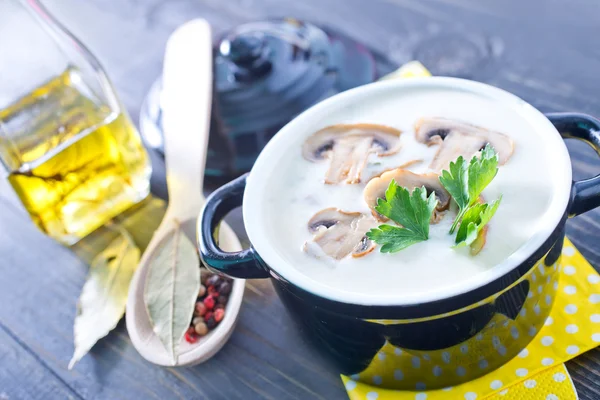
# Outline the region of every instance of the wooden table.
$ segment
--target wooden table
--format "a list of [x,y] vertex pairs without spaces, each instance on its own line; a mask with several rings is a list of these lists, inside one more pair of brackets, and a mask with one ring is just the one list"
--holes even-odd
[[[507,0],[501,1],[457,0],[300,0],[294,1],[258,0],[44,0],[46,6],[95,52],[112,78],[130,113],[136,120],[143,97],[161,69],[163,50],[168,34],[181,23],[195,17],[207,18],[218,33],[243,22],[273,16],[291,16],[327,24],[367,43],[400,64],[417,57],[436,74],[460,75],[495,85],[515,93],[543,111],[575,110],[600,116],[600,13],[596,0]],[[209,363],[189,369],[158,368],[144,361],[133,348],[122,323],[70,372],[66,368],[74,347],[72,329],[76,302],[87,272],[87,266],[67,249],[38,233],[4,184],[0,189],[0,399],[59,399],[66,398],[121,399],[153,398],[258,399],[342,399],[346,397],[338,375],[325,367],[324,360],[303,342],[268,281],[249,282],[239,324],[228,345]],[[593,265],[600,266],[600,209],[569,221],[567,233]],[[600,351],[594,350],[567,364],[582,400],[600,399]],[[600,163],[592,151],[579,143],[569,143],[576,179],[598,174]],[[156,190],[160,191],[161,176],[155,176]]]

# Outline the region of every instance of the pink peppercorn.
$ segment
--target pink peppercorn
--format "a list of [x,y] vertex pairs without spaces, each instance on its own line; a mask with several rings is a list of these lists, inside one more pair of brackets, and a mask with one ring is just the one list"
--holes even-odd
[[216,286],[209,286],[207,290],[207,292],[209,296],[218,297],[219,295],[219,293],[215,287]]
[[203,301],[203,303],[207,310],[211,310],[214,308],[215,304],[215,299],[211,296],[207,296]]
[[207,309],[206,305],[202,302],[196,302],[195,307],[194,315],[198,316],[202,316],[206,313]]
[[188,343],[192,344],[197,342],[198,340],[198,336],[195,331],[194,327],[189,327],[185,334],[185,339]]
[[216,322],[220,322],[223,319],[224,315],[224,309],[220,308],[216,310],[215,311],[213,314],[213,318],[214,318]]

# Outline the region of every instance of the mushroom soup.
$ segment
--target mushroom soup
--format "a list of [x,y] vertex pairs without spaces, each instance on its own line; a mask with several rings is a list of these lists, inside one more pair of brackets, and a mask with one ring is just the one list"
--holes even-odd
[[[397,96],[390,95],[347,109],[333,109],[325,120],[315,121],[280,156],[268,182],[271,194],[264,205],[274,248],[303,274],[326,285],[357,293],[431,292],[465,281],[505,260],[531,237],[546,212],[552,196],[552,179],[543,141],[517,113],[484,97],[471,93],[446,90],[416,89]],[[478,200],[490,202],[502,196],[502,202],[472,248],[453,248],[456,234],[448,234],[458,211],[457,205],[439,179],[439,174],[461,155],[469,162],[487,143],[493,147],[498,156],[498,173]],[[422,186],[438,200],[430,220],[429,238],[394,253],[381,253],[381,246],[365,236],[369,230],[390,222],[375,209],[378,199],[385,198],[385,192],[392,180],[409,191]]]

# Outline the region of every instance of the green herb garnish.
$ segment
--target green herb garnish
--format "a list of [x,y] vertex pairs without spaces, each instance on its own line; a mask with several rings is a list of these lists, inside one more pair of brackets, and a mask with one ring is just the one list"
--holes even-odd
[[[450,229],[451,234],[459,227],[456,235],[454,248],[458,248],[473,244],[477,239],[486,225],[494,215],[501,201],[502,197],[490,204],[479,202],[480,195],[498,173],[498,154],[488,143],[482,151],[480,157],[474,156],[468,164],[461,155],[455,162],[451,162],[448,170],[443,170],[439,179],[443,186],[450,194],[459,207],[459,212]],[[408,189],[398,186],[393,179],[385,193],[385,199],[379,199],[375,211],[395,222],[401,226],[396,226],[385,224],[369,231],[366,236],[382,246],[380,251],[384,253],[394,253],[429,238],[429,226],[433,212],[437,204],[437,200],[433,191],[427,198],[427,192],[425,187],[414,189],[411,194]]]
[[484,227],[491,219],[495,213],[501,201],[502,197],[490,204],[484,203],[477,203],[468,209],[465,213],[460,224],[455,241],[455,248],[463,247],[467,245],[471,245],[477,238],[479,234]]
[[425,187],[414,189],[411,194],[407,189],[399,186],[392,179],[385,194],[385,199],[379,199],[375,210],[403,227],[384,224],[367,232],[366,236],[382,246],[380,251],[384,253],[392,253],[397,252],[419,242],[427,240],[429,236],[429,227],[432,214],[437,204],[437,200],[433,191],[428,198]]
[[493,179],[496,175],[498,170],[498,156],[494,149],[488,143],[482,151],[480,157],[474,156],[468,165],[468,167],[462,155],[456,161],[450,163],[449,170],[444,170],[439,178],[441,183],[451,195],[459,207],[459,212],[450,230],[450,234],[454,232],[459,223],[464,217],[468,210],[476,204],[480,195],[485,188]]

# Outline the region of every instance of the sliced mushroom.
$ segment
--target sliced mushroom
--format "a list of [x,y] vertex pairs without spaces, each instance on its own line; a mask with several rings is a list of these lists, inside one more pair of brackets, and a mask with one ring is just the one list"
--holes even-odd
[[425,162],[424,161],[423,159],[413,159],[415,160],[410,160],[394,168],[389,168],[381,169],[378,171],[373,171],[370,175],[367,180],[368,181],[376,177],[381,176],[384,172],[389,171],[393,169],[408,169],[414,166]]
[[[487,241],[487,235],[489,228],[488,224],[482,228],[482,229],[478,234],[477,238],[470,244],[470,252],[473,256],[478,254],[482,250],[485,245]],[[485,203],[485,199],[483,195],[479,195],[478,202],[481,204]]]
[[423,163],[425,161],[422,159],[414,159],[416,160],[411,160],[404,163],[398,166],[397,168],[401,168],[406,169],[413,166]]
[[[375,243],[365,236],[363,236],[363,237],[359,243],[357,244],[353,250],[352,255],[353,258],[357,258],[362,257],[367,254],[373,251],[376,247]],[[377,225],[370,227],[369,230],[373,228]]]
[[328,257],[339,260],[351,254],[354,257],[361,257],[372,251],[375,247],[375,243],[368,239],[364,234],[379,224],[371,217],[358,212],[348,212],[334,208],[329,208],[320,211],[309,220],[308,227],[309,231],[315,234],[312,239],[304,244],[303,250],[309,254],[317,258]]
[[486,243],[487,239],[487,235],[489,227],[486,224],[478,234],[477,238],[470,244],[470,251],[471,255],[476,255],[482,250]]
[[324,209],[315,214],[308,222],[308,228],[311,233],[315,233],[319,231],[323,228],[329,228],[338,223],[349,224],[358,217],[362,215],[360,212],[348,212],[333,207]]
[[330,163],[324,182],[328,184],[334,184],[345,182],[350,184],[359,183],[362,171],[370,154],[374,153],[378,156],[386,156],[396,153],[399,149],[399,138],[401,131],[390,127],[374,124],[360,123],[362,124],[341,124],[330,126],[320,130],[309,137],[305,142],[302,149],[304,158],[313,162],[329,159]]
[[416,139],[421,142],[431,146],[439,144],[440,148],[429,167],[436,172],[448,167],[449,163],[456,160],[459,156],[463,156],[466,160],[470,159],[488,144],[492,146],[498,154],[499,164],[505,164],[513,153],[514,144],[511,138],[504,134],[462,122],[444,118],[426,117],[418,120],[415,125]]
[[394,180],[398,185],[411,191],[415,188],[425,186],[428,194],[434,192],[438,200],[438,203],[433,213],[431,222],[436,223],[440,221],[443,215],[443,212],[449,208],[450,200],[450,195],[444,188],[439,180],[439,175],[434,173],[420,174],[416,174],[406,169],[398,168],[384,172],[378,177],[371,179],[367,184],[363,192],[364,200],[371,209],[374,217],[381,221],[385,221],[388,219],[375,210],[378,199],[385,198],[385,193],[391,181]]

